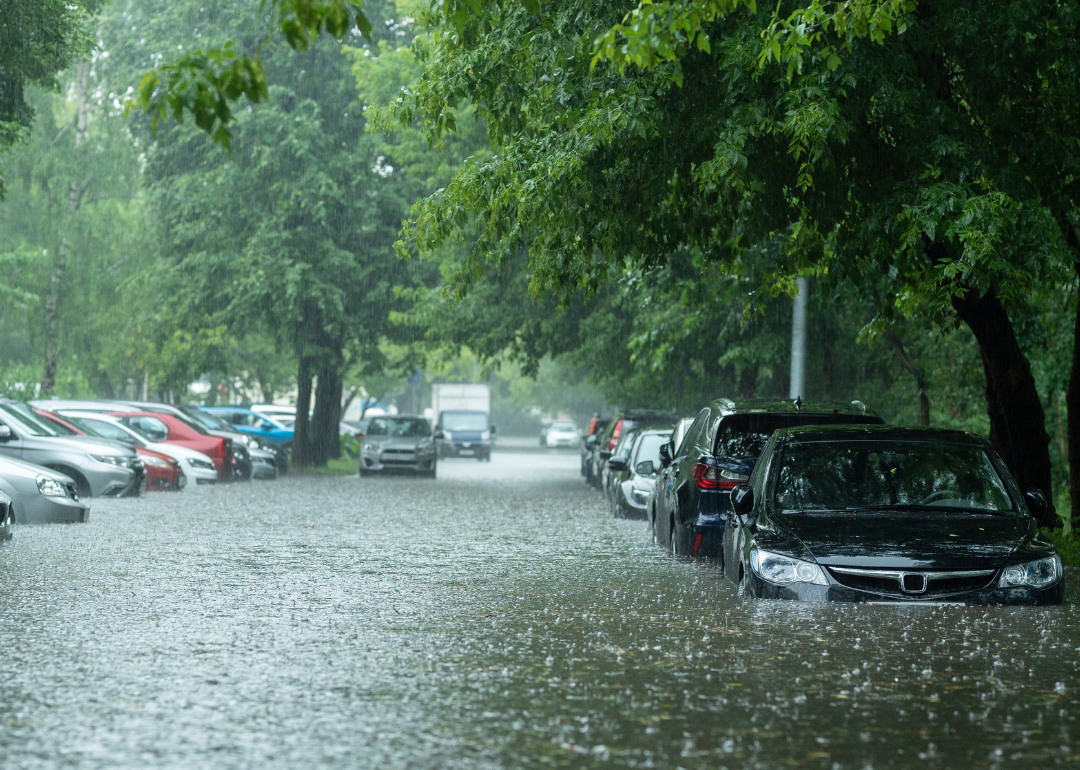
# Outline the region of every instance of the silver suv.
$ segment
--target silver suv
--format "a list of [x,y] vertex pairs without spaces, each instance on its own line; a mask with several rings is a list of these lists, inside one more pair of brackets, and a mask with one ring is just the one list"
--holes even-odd
[[21,460],[50,468],[70,477],[75,483],[80,497],[102,496],[107,497],[139,496],[145,485],[146,473],[144,465],[132,448],[118,443],[94,438],[62,436],[37,415],[26,404],[8,399],[0,399],[0,455]]

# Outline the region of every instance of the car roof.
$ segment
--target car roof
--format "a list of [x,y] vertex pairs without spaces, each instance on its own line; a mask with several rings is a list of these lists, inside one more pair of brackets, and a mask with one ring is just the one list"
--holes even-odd
[[778,433],[781,438],[806,442],[851,441],[895,441],[937,443],[944,442],[985,447],[987,442],[979,435],[965,431],[941,428],[877,425],[825,425],[821,426],[806,425],[781,429]]
[[801,401],[770,399],[735,399],[719,398],[710,403],[712,407],[723,413],[730,414],[802,414],[821,415],[836,414],[873,417],[879,417],[876,413],[869,409],[860,401],[843,402],[839,401]]

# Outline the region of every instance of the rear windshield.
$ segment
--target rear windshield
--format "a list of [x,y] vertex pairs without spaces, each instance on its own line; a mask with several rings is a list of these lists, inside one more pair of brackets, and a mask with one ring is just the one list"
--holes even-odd
[[441,416],[441,424],[443,429],[450,431],[476,431],[480,432],[487,431],[489,427],[488,414],[481,412],[443,412]]
[[775,505],[786,511],[863,509],[868,508],[921,508],[960,509],[998,512],[1013,511],[1014,507],[1002,480],[984,449],[979,446],[914,442],[834,441],[790,444],[784,447],[775,489]]
[[851,415],[750,414],[728,416],[722,422],[715,441],[714,455],[720,458],[757,459],[772,433],[778,429],[800,425],[843,424],[880,424],[880,419]]

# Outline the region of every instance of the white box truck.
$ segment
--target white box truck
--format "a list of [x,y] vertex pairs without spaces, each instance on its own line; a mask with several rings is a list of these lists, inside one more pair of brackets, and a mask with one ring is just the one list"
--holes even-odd
[[485,384],[433,384],[432,389],[432,410],[435,434],[440,457],[474,457],[481,461],[489,461],[491,457],[491,446],[495,428],[490,423],[490,389]]

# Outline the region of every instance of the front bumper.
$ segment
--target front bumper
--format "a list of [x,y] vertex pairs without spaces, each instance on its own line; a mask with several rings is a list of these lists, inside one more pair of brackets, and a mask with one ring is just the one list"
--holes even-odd
[[455,439],[451,442],[443,441],[439,443],[438,452],[440,457],[490,457],[491,453],[491,444],[490,440],[461,441]]
[[362,450],[360,458],[360,469],[365,472],[401,471],[424,472],[429,472],[435,468],[436,462],[436,453],[434,447],[425,450],[408,452],[400,449],[396,451],[378,450]]
[[748,577],[744,595],[754,598],[788,600],[816,603],[835,602],[862,603],[870,602],[900,605],[961,604],[972,606],[1003,605],[1033,605],[1040,606],[1061,604],[1063,600],[1063,581],[1042,589],[1020,588],[1000,589],[991,587],[980,590],[954,594],[938,595],[927,598],[901,598],[854,589],[834,583],[826,586],[805,583],[779,584],[767,582],[751,571]]
[[116,497],[137,496],[141,494],[146,478],[145,469],[140,465],[135,469],[94,462],[92,467],[80,468],[90,486],[92,497]]
[[251,466],[251,478],[259,480],[272,480],[277,478],[277,467],[274,459],[252,457]]
[[36,524],[57,523],[76,523],[88,521],[90,510],[89,506],[81,501],[68,498],[53,497],[39,494],[35,495],[22,495],[15,501],[16,519],[18,523]]

